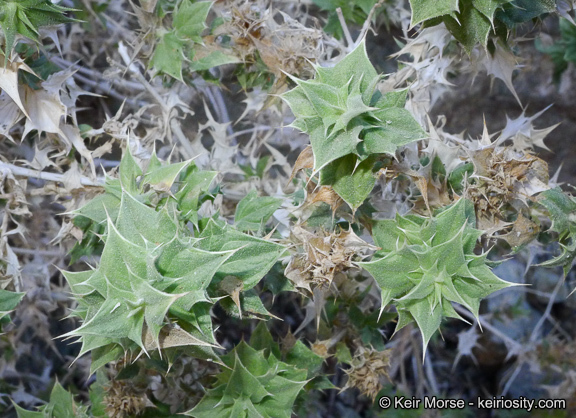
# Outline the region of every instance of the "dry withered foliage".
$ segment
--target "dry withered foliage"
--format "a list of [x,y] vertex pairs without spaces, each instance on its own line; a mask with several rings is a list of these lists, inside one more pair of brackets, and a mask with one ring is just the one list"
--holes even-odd
[[290,238],[294,245],[302,250],[293,255],[285,271],[285,275],[298,289],[302,289],[312,293],[313,288],[319,287],[324,289],[329,287],[337,274],[341,273],[353,267],[353,261],[358,261],[376,248],[359,238],[352,230],[335,232],[329,232],[322,229],[315,231],[306,230],[303,226],[297,225],[292,228]]
[[166,376],[161,374],[151,377],[151,382],[149,388],[156,399],[164,404],[171,405],[171,412],[176,413],[179,405],[183,405],[186,408],[191,408],[199,402],[206,390],[214,380],[220,370],[220,366],[213,362],[209,362],[190,357],[185,358],[181,357],[176,360],[171,369],[171,376]]
[[351,368],[344,371],[348,376],[348,381],[342,390],[354,387],[359,389],[361,393],[374,400],[379,391],[383,388],[383,383],[384,378],[391,379],[388,373],[390,366],[390,357],[392,350],[377,351],[372,348],[367,348],[361,345],[357,350],[351,363]]
[[[483,149],[469,152],[475,168],[475,182],[469,185],[466,191],[467,197],[471,199],[475,205],[478,228],[487,231],[488,236],[500,230],[509,224],[506,211],[511,207],[520,213],[523,208],[527,208],[531,196],[542,191],[549,189],[549,182],[548,167],[546,162],[527,151],[518,152],[509,147],[501,148],[488,147]],[[513,235],[500,236],[504,239],[511,239],[510,244],[519,244],[518,239],[530,241],[536,232],[537,226],[526,217],[519,215],[515,222],[519,224],[512,227]],[[522,238],[516,233],[521,232]]]
[[212,36],[204,38],[209,48],[210,41],[217,42],[218,37],[225,35],[230,38],[230,45],[243,63],[255,64],[259,57],[269,70],[275,77],[275,91],[280,91],[285,85],[286,73],[301,76],[309,76],[313,73],[312,63],[316,63],[324,53],[322,40],[326,35],[318,28],[313,28],[305,25],[281,11],[270,7],[268,1],[259,0],[248,2],[239,0],[215,2],[214,11],[225,20],[224,24],[218,27]]
[[110,380],[104,400],[106,407],[106,412],[109,417],[114,418],[123,418],[136,415],[142,413],[149,402],[145,396],[144,391],[135,387],[130,380],[117,380],[113,379]]
[[292,180],[301,170],[308,169],[313,169],[314,163],[314,157],[312,147],[308,144],[302,151],[299,155],[295,163],[294,164],[292,172],[289,179],[288,178],[288,183],[292,181]]

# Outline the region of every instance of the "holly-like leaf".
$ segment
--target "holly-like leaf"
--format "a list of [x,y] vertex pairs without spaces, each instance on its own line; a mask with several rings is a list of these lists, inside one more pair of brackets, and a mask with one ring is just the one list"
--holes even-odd
[[298,339],[294,345],[286,355],[286,362],[291,365],[297,368],[302,369],[307,371],[307,378],[311,379],[317,376],[321,369],[322,365],[324,362],[324,358],[315,353],[301,341]]
[[375,242],[381,248],[370,262],[357,263],[375,278],[382,291],[382,310],[390,302],[396,305],[399,317],[396,331],[413,321],[417,323],[423,338],[424,354],[428,342],[439,326],[443,317],[460,318],[450,303],[458,303],[472,312],[478,318],[480,300],[494,292],[515,284],[503,281],[492,273],[486,262],[487,254],[476,255],[473,249],[482,232],[473,228],[475,221],[473,205],[470,201],[462,198],[455,203],[432,218],[413,216],[404,217],[397,215],[395,220],[385,220],[376,222],[372,230]]
[[185,161],[183,162],[155,167],[149,167],[144,177],[144,182],[152,186],[156,191],[169,192],[172,186],[183,169],[184,170],[192,161]]
[[358,155],[362,160],[375,153],[385,153],[393,156],[399,146],[424,138],[426,134],[407,111],[403,109],[405,92],[393,92],[383,96],[376,88],[380,78],[367,56],[364,42],[361,42],[353,51],[332,68],[315,67],[316,75],[314,79],[306,81],[291,77],[298,86],[281,95],[291,108],[296,118],[292,126],[309,134],[314,157],[314,173],[320,172],[327,164],[353,153]]
[[50,26],[77,21],[64,15],[65,12],[76,10],[55,4],[47,0],[19,0],[17,1],[2,1],[0,4],[0,26],[4,34],[6,43],[4,55],[9,56],[13,48],[17,34],[21,35],[39,44],[39,27]]
[[272,215],[280,206],[282,203],[282,199],[267,196],[265,197],[258,197],[258,194],[256,190],[252,190],[237,205],[235,217],[235,224],[236,228],[242,231],[246,231],[250,230],[255,231],[261,230],[263,226]]
[[192,71],[204,71],[222,65],[240,63],[241,61],[238,57],[224,53],[223,51],[217,50],[211,51],[201,45],[195,45],[193,49],[191,49],[191,53],[189,57],[190,61],[189,69]]
[[448,16],[443,19],[448,29],[452,34],[462,45],[469,55],[476,44],[486,46],[493,28],[491,21],[471,3],[463,2],[461,5],[460,12],[456,13],[454,17]]
[[549,216],[552,222],[549,230],[558,233],[558,239],[561,249],[561,254],[539,265],[544,266],[551,267],[562,266],[566,277],[576,258],[576,198],[565,194],[559,187],[542,192],[538,197],[538,202],[548,210]]
[[[95,222],[103,231],[99,238],[104,244],[99,266],[84,272],[63,272],[79,305],[72,315],[82,318],[82,326],[64,336],[78,337],[82,344],[80,355],[91,351],[93,356],[92,371],[118,358],[127,351],[174,350],[189,350],[193,346],[203,358],[215,358],[212,348],[218,346],[214,337],[209,309],[214,302],[208,295],[207,288],[226,262],[240,250],[244,243],[226,249],[226,242],[221,242],[223,250],[212,250],[195,247],[202,240],[193,237],[180,221],[184,215],[177,210],[179,206],[187,210],[186,217],[191,218],[197,207],[200,193],[206,189],[214,177],[214,172],[202,173],[189,162],[167,165],[158,160],[154,153],[144,173],[127,150],[120,165],[119,179],[108,179],[105,193],[76,212],[86,223]],[[155,208],[152,203],[155,191],[163,196],[174,187],[175,194],[161,200],[162,204]],[[250,274],[266,274],[258,270],[263,265],[251,266]],[[262,241],[266,245],[272,245],[277,252],[284,247]],[[249,242],[252,238],[235,231]],[[181,328],[173,328],[174,320]]]
[[63,388],[57,380],[51,392],[49,403],[38,408],[38,412],[24,410],[24,409],[15,404],[14,405],[19,418],[41,418],[64,417],[88,418],[89,416],[87,407],[75,402],[72,394]]
[[157,72],[166,74],[178,80],[183,81],[182,74],[182,64],[185,59],[184,53],[185,41],[178,37],[175,31],[166,31],[160,38],[155,48],[154,53],[150,61],[149,66],[151,68],[153,67]]
[[459,0],[410,0],[410,4],[412,12],[411,25],[412,27],[422,22],[442,16],[452,14],[459,11]]
[[512,28],[515,24],[527,22],[546,13],[552,13],[556,11],[556,0],[513,0],[507,4],[502,9],[497,12],[497,18],[508,26],[508,28]]
[[24,297],[25,293],[15,292],[11,292],[0,288],[0,335],[2,331],[2,324],[9,320],[8,316],[16,307]]
[[125,151],[122,157],[119,168],[119,178],[122,189],[130,193],[136,193],[138,189],[137,186],[137,182],[138,178],[142,175],[142,170],[135,160],[131,153],[129,146],[128,146]]
[[444,23],[453,36],[462,44],[469,55],[476,44],[482,45],[485,50],[489,50],[489,38],[498,36],[502,41],[506,40],[509,31],[517,24],[525,22],[548,13],[556,12],[556,5],[554,0],[442,0],[410,0],[412,11],[412,26],[422,22],[426,26],[432,26]]
[[280,359],[281,355],[279,344],[275,342],[267,327],[266,322],[260,321],[252,333],[250,339],[250,346],[256,350],[260,351],[264,350],[264,354],[268,356],[272,354]]
[[242,341],[234,350],[221,358],[227,366],[220,374],[215,388],[209,390],[196,407],[186,413],[186,415],[196,417],[238,417],[247,416],[270,417],[290,417],[292,413],[292,408],[297,396],[307,382],[305,370],[300,370],[289,364],[281,362],[272,354],[265,355],[263,351],[257,351]]
[[285,251],[284,247],[269,241],[247,235],[228,226],[221,227],[211,219],[201,234],[197,247],[207,251],[236,251],[219,269],[217,275],[221,278],[228,276],[235,276],[243,281],[245,291],[254,287],[271,268]]
[[175,31],[179,38],[186,38],[197,43],[202,43],[201,33],[206,28],[205,21],[213,2],[209,1],[194,2],[190,0],[183,0],[175,11],[173,19],[173,24]]
[[373,169],[375,162],[375,157],[370,157],[361,162],[358,159],[355,155],[347,155],[336,160],[326,166],[321,172],[321,184],[331,186],[346,203],[355,211],[364,201],[373,189],[376,179],[373,173]]
[[199,206],[199,199],[202,193],[207,192],[210,185],[218,173],[214,171],[200,171],[193,163],[188,166],[184,172],[181,172],[181,179],[182,187],[174,194],[178,205],[178,209],[181,213],[182,218],[191,222],[198,227],[198,215],[197,210]]

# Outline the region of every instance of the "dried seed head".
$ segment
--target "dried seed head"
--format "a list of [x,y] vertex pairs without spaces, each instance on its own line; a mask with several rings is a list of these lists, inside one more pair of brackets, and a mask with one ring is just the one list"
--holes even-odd
[[391,350],[377,351],[372,348],[368,348],[361,346],[356,352],[351,364],[351,368],[345,371],[348,376],[348,381],[342,390],[352,387],[358,388],[362,394],[366,395],[374,400],[379,391],[383,388],[383,383],[384,377],[391,381],[390,377],[388,373],[390,366],[390,358]]
[[107,415],[112,418],[123,418],[140,414],[144,411],[147,403],[147,399],[144,393],[136,388],[127,381],[120,381],[112,379],[107,389],[107,393],[104,398],[105,408]]
[[362,240],[352,231],[329,232],[322,230],[315,232],[309,231],[297,225],[291,230],[291,241],[304,250],[293,256],[286,269],[285,274],[294,284],[298,288],[312,292],[314,287],[329,288],[336,274],[353,267],[352,263],[355,258],[362,259],[368,251],[376,250],[376,248]]
[[478,228],[492,232],[500,230],[507,225],[505,211],[508,205],[527,206],[527,199],[534,194],[548,189],[548,168],[546,162],[535,156],[525,151],[520,153],[508,148],[497,149],[487,148],[473,153],[472,158],[478,178],[474,184],[468,186],[467,195],[475,204]]

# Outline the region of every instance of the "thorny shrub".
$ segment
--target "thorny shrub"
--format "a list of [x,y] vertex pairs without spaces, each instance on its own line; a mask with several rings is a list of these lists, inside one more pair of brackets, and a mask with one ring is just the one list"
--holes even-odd
[[[517,31],[551,14],[563,15],[561,42],[540,49],[554,56],[557,77],[574,60],[572,2],[559,0],[410,0],[408,10],[401,0],[316,0],[309,2],[150,0],[135,2],[23,0],[1,2],[2,51],[0,76],[2,229],[0,239],[0,312],[2,359],[0,411],[24,417],[137,416],[303,416],[322,390],[335,390],[344,374],[342,390],[355,388],[373,401],[393,384],[403,359],[383,337],[415,326],[421,334],[422,365],[431,342],[448,318],[480,321],[482,298],[513,285],[491,272],[505,257],[559,243],[559,251],[539,266],[562,267],[566,277],[576,258],[576,198],[561,189],[535,150],[554,127],[536,130],[532,122],[539,114],[511,119],[495,139],[486,126],[480,139],[451,134],[427,115],[449,85],[448,73],[486,73],[502,80],[520,102],[512,83]],[[61,340],[51,341],[50,316],[69,308],[70,325],[58,337],[80,343],[79,352],[67,347],[64,361],[75,365],[61,378],[74,391],[74,373],[90,381],[89,398],[78,401],[56,381],[37,412],[26,410],[41,401],[18,383],[17,360],[38,354],[38,338],[59,356]],[[394,55],[401,65],[390,75],[379,74],[367,53],[366,37],[372,25],[403,29],[405,40]],[[246,107],[233,125],[225,92],[243,90]],[[473,327],[463,335],[455,363],[479,343]],[[44,392],[51,384],[49,363],[36,383]],[[100,93],[122,102],[113,117]],[[104,109],[84,118],[79,102]],[[315,18],[322,11],[329,11],[323,31]],[[346,23],[362,25],[354,40]],[[69,267],[63,265],[64,254],[53,248],[69,249]],[[510,355],[523,355],[508,337]],[[59,217],[53,218],[49,204],[59,208]],[[284,320],[295,327],[272,325]],[[21,266],[26,254],[36,257]]]

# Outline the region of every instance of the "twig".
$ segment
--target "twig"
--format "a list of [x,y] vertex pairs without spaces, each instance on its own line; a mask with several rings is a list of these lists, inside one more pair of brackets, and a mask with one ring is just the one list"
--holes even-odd
[[429,352],[428,357],[428,361],[424,363],[425,368],[425,372],[427,379],[430,384],[432,393],[437,396],[439,393],[438,383],[437,382],[432,364],[431,357],[430,359],[431,355]]
[[525,363],[521,362],[519,363],[518,363],[512,374],[508,380],[502,392],[502,396],[505,396],[518,375],[520,371],[522,366]]
[[181,151],[185,159],[191,159],[195,157],[195,154],[190,143],[190,141],[185,135],[182,130],[180,125],[176,119],[172,119],[170,123],[170,127],[178,139],[183,148]]
[[370,29],[371,21],[376,9],[382,6],[383,5],[385,0],[379,0],[379,2],[374,5],[371,9],[367,18],[363,25],[359,34],[357,38],[357,41],[361,41],[366,35],[368,30]]
[[[504,341],[510,346],[514,347],[514,350],[518,350],[518,351],[522,350],[522,345],[516,341],[512,339],[505,334],[489,323],[485,321],[482,326]],[[456,304],[455,303],[454,307],[456,311],[471,320],[476,320],[473,314]]]
[[550,296],[547,306],[542,316],[537,323],[534,328],[529,339],[530,343],[534,343],[538,337],[538,333],[544,322],[549,316],[557,294],[561,286],[565,283],[563,279],[559,280]]
[[[0,161],[0,171],[7,170],[11,171],[13,175],[40,179],[48,181],[60,182],[63,183],[64,181],[64,175],[62,174],[45,172],[26,168],[14,165],[9,163],[5,163]],[[103,186],[105,183],[105,179],[99,177],[94,181],[84,176],[80,176],[80,183],[84,186],[95,186],[93,187]]]
[[349,50],[353,49],[354,45],[354,41],[353,41],[350,33],[345,21],[341,8],[340,7],[336,9],[336,10],[341,25],[347,42],[348,47],[348,51]]
[[106,83],[110,83],[123,87],[132,91],[134,90],[143,91],[144,89],[142,85],[138,83],[129,80],[121,79],[115,79],[111,78],[109,81],[105,79],[103,75],[99,72],[57,56],[52,56],[51,60],[62,69],[66,69],[74,67],[78,72],[95,79],[97,78],[102,80]]
[[227,130],[227,134],[230,136],[234,134],[233,128],[232,127],[230,118],[221,90],[215,87],[216,86],[212,86],[208,88],[213,92],[217,104],[220,110],[220,117],[221,123],[225,124],[228,123]]
[[[113,88],[113,83],[131,90],[136,90],[143,91],[142,86],[137,83],[126,81],[126,85],[119,80],[111,80],[111,82],[104,80],[100,73],[86,69],[83,67],[73,64],[66,60],[58,57],[53,57],[52,61],[61,68],[65,69],[69,67],[76,66],[78,70],[72,75],[74,79],[84,84],[89,86],[107,96],[110,96],[122,101],[126,100],[131,106],[141,107],[147,104],[144,102],[139,102],[134,99],[127,98],[125,94],[120,93]],[[85,73],[87,77],[98,78],[102,81],[97,81],[83,76],[80,72]]]
[[66,255],[66,252],[62,251],[54,250],[43,250],[36,248],[31,249],[14,247],[12,246],[11,248],[15,254],[28,255],[38,255],[50,257],[54,256],[57,257],[61,257]]
[[139,71],[135,71],[130,67],[125,67],[119,63],[116,62],[109,58],[109,63],[118,67],[118,68],[122,68],[129,70],[132,75],[140,82],[147,92],[149,92],[154,98],[162,108],[162,109],[168,113],[169,109],[164,99],[160,95]]

